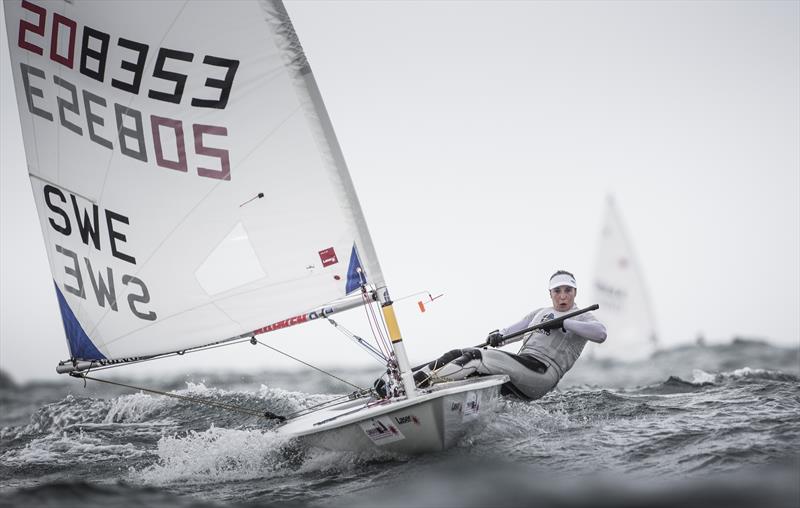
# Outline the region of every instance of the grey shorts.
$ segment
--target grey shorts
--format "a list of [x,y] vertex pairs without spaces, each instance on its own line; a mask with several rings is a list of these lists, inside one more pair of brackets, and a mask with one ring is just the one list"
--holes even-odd
[[453,379],[462,379],[474,375],[485,375],[504,374],[509,376],[510,382],[504,385],[505,391],[527,399],[538,399],[555,387],[560,379],[556,371],[532,356],[526,355],[517,355],[494,349],[485,349],[469,348],[467,349],[450,351],[440,359],[425,366],[422,370],[429,373],[433,370],[438,377]]
[[481,351],[481,364],[478,368],[479,374],[507,374],[510,378],[510,384],[509,391],[517,395],[521,395],[530,399],[539,399],[558,385],[559,377],[554,368],[547,368],[542,372],[541,366],[547,367],[543,363],[531,356],[525,355],[516,355],[499,350],[488,349]]

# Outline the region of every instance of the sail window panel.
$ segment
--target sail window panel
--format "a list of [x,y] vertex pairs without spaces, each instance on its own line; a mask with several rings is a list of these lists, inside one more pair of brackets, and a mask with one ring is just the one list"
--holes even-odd
[[215,295],[263,278],[267,276],[257,257],[243,224],[239,222],[194,273],[203,290],[210,295]]
[[[340,259],[344,259],[349,253],[356,235],[356,226],[344,208],[337,193],[338,179],[335,168],[315,150],[298,149],[316,144],[307,118],[299,111],[255,151],[252,158],[260,163],[240,175],[241,189],[251,189],[251,193],[264,192],[264,197],[241,207],[242,219],[261,264],[269,268],[270,276],[274,281],[284,281],[306,276],[323,269],[318,253],[333,246]],[[329,268],[340,268],[346,260]],[[343,276],[346,271],[346,266],[341,268]]]

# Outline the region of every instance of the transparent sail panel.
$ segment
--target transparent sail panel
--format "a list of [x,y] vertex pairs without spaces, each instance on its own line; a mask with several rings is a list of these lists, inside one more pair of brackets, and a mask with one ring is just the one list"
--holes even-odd
[[238,223],[228,236],[216,247],[195,273],[196,278],[208,295],[216,295],[243,285],[263,279],[267,276],[259,261],[258,257],[242,224]]

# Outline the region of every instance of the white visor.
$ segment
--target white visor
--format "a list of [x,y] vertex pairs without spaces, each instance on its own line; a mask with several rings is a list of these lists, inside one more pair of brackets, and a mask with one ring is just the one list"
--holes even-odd
[[572,276],[565,274],[560,274],[550,279],[550,283],[549,288],[551,290],[561,286],[569,286],[577,289],[577,285],[575,280]]

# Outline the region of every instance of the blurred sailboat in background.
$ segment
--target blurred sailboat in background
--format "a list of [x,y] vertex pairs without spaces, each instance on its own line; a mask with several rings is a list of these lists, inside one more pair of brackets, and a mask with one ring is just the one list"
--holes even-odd
[[640,360],[649,357],[656,349],[658,342],[654,315],[651,301],[643,275],[642,268],[635,255],[632,244],[621,219],[613,197],[608,195],[605,212],[597,246],[593,279],[591,301],[597,302],[600,307],[596,315],[607,325],[608,339],[602,345],[592,344],[586,345],[590,358],[610,358],[626,361]]

